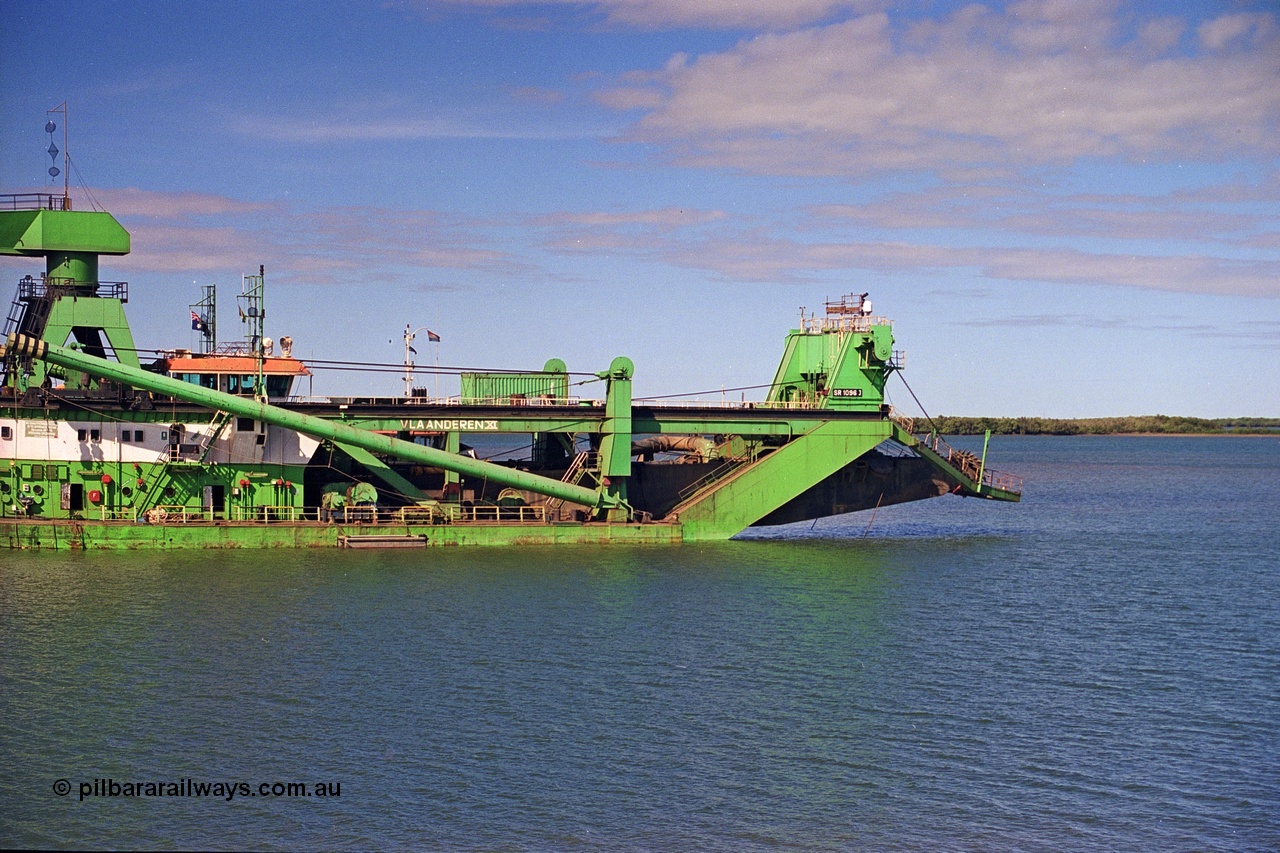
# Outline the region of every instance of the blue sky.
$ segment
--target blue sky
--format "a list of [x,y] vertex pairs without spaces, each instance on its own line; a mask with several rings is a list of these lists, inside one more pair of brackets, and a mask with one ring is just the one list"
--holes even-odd
[[[244,273],[268,269],[268,335],[290,334],[301,357],[397,362],[405,323],[440,333],[439,351],[419,340],[420,363],[534,369],[558,355],[574,370],[602,370],[620,353],[635,360],[637,396],[766,384],[801,307],[868,290],[906,354],[906,378],[931,414],[1079,417],[1159,413],[1204,416],[1280,416],[1280,21],[1274,2],[1125,2],[1048,0],[1010,3],[710,0],[68,3],[3,0],[5,71],[0,80],[0,185],[8,192],[49,188],[45,110],[69,103],[75,204],[88,207],[84,186],[133,233],[133,254],[102,261],[102,278],[129,281],[135,334],[141,347],[192,346],[186,307],[212,282],[228,307]],[[318,372],[316,393],[397,393],[397,377]],[[11,288],[31,263],[0,259]],[[915,403],[895,379],[892,402],[911,413]],[[239,331],[225,312],[220,331]]]

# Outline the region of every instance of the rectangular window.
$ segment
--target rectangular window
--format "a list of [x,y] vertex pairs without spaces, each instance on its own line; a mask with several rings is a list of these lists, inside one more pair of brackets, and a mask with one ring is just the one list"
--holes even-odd
[[129,443],[131,439],[132,434],[130,430],[126,429],[121,431],[121,437],[120,439],[122,443]]
[[11,440],[13,436],[12,429],[10,426],[4,426],[0,428],[0,439],[7,440]]
[[267,393],[269,397],[281,398],[289,396],[293,376],[267,376],[266,381]]
[[101,442],[101,433],[99,429],[90,429],[90,442]]
[[134,443],[144,443],[144,430],[134,430]]
[[239,432],[250,432],[254,431],[254,421],[252,418],[238,417],[236,421],[236,430]]
[[87,430],[83,429],[77,429],[77,435],[78,441],[82,443],[87,440]]

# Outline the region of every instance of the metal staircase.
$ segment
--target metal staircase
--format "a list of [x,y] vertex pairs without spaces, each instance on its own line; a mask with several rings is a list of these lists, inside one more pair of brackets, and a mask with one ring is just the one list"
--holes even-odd
[[3,334],[6,338],[10,334],[17,332],[21,329],[26,310],[27,304],[16,296],[13,301],[4,327]]
[[678,503],[664,514],[664,516],[678,516],[682,510],[702,500],[710,493],[718,489],[737,476],[743,473],[768,456],[767,451],[752,459],[735,460],[726,458],[723,464],[713,469],[701,478],[680,490]]
[[207,460],[220,437],[233,417],[230,413],[218,410],[210,423],[211,429],[205,440],[203,449],[198,459],[183,459],[177,445],[170,444],[163,449],[153,464],[150,481],[140,488],[133,505],[139,514],[163,502],[158,500],[162,487],[171,484],[176,479],[203,471],[208,464]]
[[211,429],[202,452],[196,464],[204,464],[207,460],[221,436],[233,417],[230,413],[219,410],[215,415],[210,425]]
[[[573,485],[578,485],[584,477],[590,475],[594,476],[593,471],[598,465],[598,453],[591,451],[581,451],[576,456],[562,477],[561,481]],[[557,516],[565,500],[552,497],[547,500],[545,504],[549,518]]]
[[43,279],[37,280],[28,275],[18,282],[18,289],[5,322],[4,335],[15,333],[25,334],[37,338],[41,337],[51,309],[53,298]]
[[899,443],[910,448],[955,480],[958,484],[955,491],[965,495],[1013,501],[1019,501],[1023,488],[1023,479],[1019,476],[986,468],[981,459],[971,452],[953,448],[935,432],[922,435],[914,435],[895,420],[893,439]]

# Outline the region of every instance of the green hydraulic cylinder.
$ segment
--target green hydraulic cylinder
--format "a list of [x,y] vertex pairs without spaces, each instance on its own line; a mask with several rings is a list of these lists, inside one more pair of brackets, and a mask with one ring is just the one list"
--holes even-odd
[[[448,431],[444,437],[444,445],[443,450],[454,455],[461,455],[461,434],[456,431]],[[460,484],[460,478],[457,472],[446,469],[444,480],[446,495],[450,490],[450,486]]]
[[979,475],[977,481],[980,488],[982,484],[985,476],[985,470],[988,447],[991,435],[991,430],[987,429],[985,434],[981,459],[979,471]]
[[596,509],[614,509],[619,502],[616,498],[588,488],[474,459],[332,421],[291,411],[246,397],[230,395],[93,356],[21,335],[11,334],[4,349],[15,355],[26,356],[118,382],[139,389],[188,401],[209,408],[291,429],[311,436],[386,454],[420,464],[455,472]]
[[634,363],[624,355],[613,360],[608,371],[596,374],[607,381],[605,416],[602,426],[599,458],[600,472],[606,492],[613,498],[617,515],[626,501],[626,485],[631,473],[632,423],[632,377],[634,373]]

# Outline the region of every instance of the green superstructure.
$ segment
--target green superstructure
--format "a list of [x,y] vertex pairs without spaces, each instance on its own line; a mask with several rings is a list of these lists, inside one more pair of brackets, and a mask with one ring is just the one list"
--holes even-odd
[[[872,315],[864,294],[828,303],[822,316],[807,315],[786,337],[782,361],[764,399],[732,405],[661,405],[632,398],[633,363],[623,355],[582,381],[604,395],[582,400],[564,362],[551,358],[541,371],[463,372],[460,397],[320,398],[292,397],[292,384],[308,372],[282,336],[279,356],[263,333],[263,273],[245,278],[240,314],[251,325],[246,343],[229,345],[214,339],[213,293],[192,308],[192,325],[204,334],[204,351],[164,350],[154,362],[140,361],[124,311],[128,284],[97,279],[98,255],[128,252],[129,235],[106,213],[71,211],[61,197],[12,197],[0,213],[0,253],[46,258],[44,275],[22,279],[5,328],[3,406],[0,410],[0,547],[354,547],[585,542],[665,543],[729,538],[750,525],[784,523],[950,493],[1017,501],[1021,482],[985,468],[985,460],[950,451],[936,435],[920,435],[885,404],[885,383],[902,364],[888,319]],[[468,446],[505,433],[527,438],[528,458],[498,462],[479,460]]]

